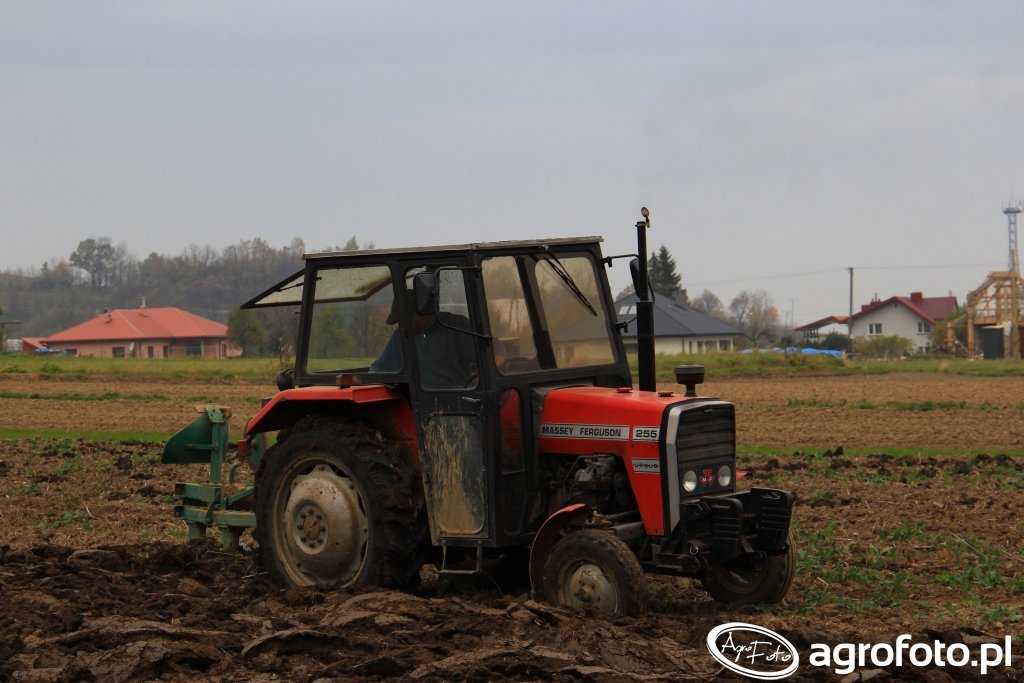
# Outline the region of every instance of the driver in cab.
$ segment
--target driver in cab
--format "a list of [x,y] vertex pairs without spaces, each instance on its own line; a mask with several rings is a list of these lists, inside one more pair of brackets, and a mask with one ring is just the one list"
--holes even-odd
[[[464,316],[443,311],[430,314],[421,314],[416,311],[414,290],[406,289],[405,293],[406,307],[409,312],[408,333],[413,339],[419,365],[421,385],[426,389],[445,389],[470,388],[476,385],[473,336],[462,330],[470,330],[470,321]],[[392,334],[382,353],[370,367],[370,372],[398,372],[403,368],[402,347],[402,324]],[[401,322],[396,298],[386,322],[391,325]]]

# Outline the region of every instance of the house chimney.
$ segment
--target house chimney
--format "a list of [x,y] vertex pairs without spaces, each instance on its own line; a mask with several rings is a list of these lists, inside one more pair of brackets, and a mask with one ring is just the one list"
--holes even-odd
[[913,303],[921,303],[924,297],[922,292],[911,292],[910,298]]

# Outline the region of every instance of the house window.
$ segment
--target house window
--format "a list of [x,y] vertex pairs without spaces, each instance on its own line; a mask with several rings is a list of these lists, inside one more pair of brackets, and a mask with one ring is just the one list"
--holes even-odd
[[191,357],[194,356],[202,356],[202,344],[189,344],[186,348],[186,355]]
[[917,324],[918,334],[929,334],[932,330],[932,326],[924,322],[919,321]]
[[719,351],[730,351],[730,340],[719,340]]
[[149,359],[153,359],[154,357],[154,347],[150,345],[148,346],[147,347],[147,358]]
[[868,327],[868,335],[883,335],[883,328],[882,323],[870,323]]
[[125,357],[125,347],[121,346],[122,347],[112,347],[112,357],[117,358],[121,358]]

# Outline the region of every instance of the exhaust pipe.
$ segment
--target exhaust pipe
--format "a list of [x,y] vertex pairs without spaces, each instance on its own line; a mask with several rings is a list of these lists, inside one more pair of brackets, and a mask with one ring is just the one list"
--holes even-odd
[[641,212],[643,220],[636,223],[639,260],[631,262],[635,290],[638,298],[637,309],[637,327],[639,386],[641,391],[656,391],[654,328],[654,302],[650,289],[646,237],[646,231],[650,228],[649,211],[646,207],[642,207]]

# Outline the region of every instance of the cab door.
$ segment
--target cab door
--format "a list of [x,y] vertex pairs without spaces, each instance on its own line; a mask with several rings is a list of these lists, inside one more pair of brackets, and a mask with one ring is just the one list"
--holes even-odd
[[416,313],[414,300],[408,303],[405,346],[411,365],[411,392],[417,420],[427,506],[432,537],[436,543],[467,541],[472,545],[490,537],[486,480],[487,442],[486,436],[487,404],[480,377],[482,340],[468,281],[473,275],[462,262],[447,260],[435,263],[423,263],[406,271],[406,281],[411,283],[411,276],[422,270],[434,271],[436,280],[436,315],[427,327]]

